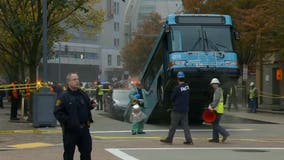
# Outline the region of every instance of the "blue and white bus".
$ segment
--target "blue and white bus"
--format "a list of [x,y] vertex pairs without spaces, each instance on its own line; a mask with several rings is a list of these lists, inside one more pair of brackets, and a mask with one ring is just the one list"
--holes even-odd
[[212,90],[209,84],[211,79],[215,77],[219,79],[224,90],[237,81],[239,77],[240,73],[237,61],[237,54],[233,45],[237,35],[233,28],[231,16],[227,15],[209,14],[172,14],[167,17],[162,30],[158,37],[141,74],[141,83],[145,89],[153,91],[151,95],[144,95],[144,102],[146,107],[146,112],[149,116],[149,121],[166,120],[170,117],[168,111],[171,107],[170,95],[173,88],[176,84],[176,73],[182,70],[186,76],[186,81],[189,85],[191,90],[190,95],[190,122],[201,122],[201,117],[204,107],[207,107],[211,100]]

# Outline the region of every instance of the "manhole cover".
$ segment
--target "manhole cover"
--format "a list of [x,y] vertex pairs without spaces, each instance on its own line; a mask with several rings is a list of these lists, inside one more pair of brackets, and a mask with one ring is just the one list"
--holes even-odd
[[236,149],[238,150],[234,150],[232,151],[239,152],[270,152],[268,150],[254,149]]

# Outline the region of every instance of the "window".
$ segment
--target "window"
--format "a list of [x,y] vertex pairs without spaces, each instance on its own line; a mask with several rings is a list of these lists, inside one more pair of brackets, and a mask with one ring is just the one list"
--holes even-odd
[[114,2],[114,11],[115,15],[118,15],[119,13],[119,3],[118,2]]
[[114,41],[114,45],[115,47],[119,47],[119,38],[115,38]]
[[119,30],[119,23],[118,22],[114,22],[114,31],[118,32]]
[[153,56],[150,62],[147,67],[147,69],[145,73],[142,78],[142,82],[146,90],[150,89],[151,86],[154,80],[158,74],[160,70],[163,63],[163,46],[164,46],[162,42],[161,41],[156,52]]
[[230,27],[228,26],[200,26],[196,25],[198,26],[172,26],[173,30],[171,34],[171,37],[172,51],[232,51],[233,49],[231,37]]
[[112,55],[108,55],[108,65],[111,66],[112,64]]
[[117,66],[120,66],[121,64],[120,55],[117,55]]

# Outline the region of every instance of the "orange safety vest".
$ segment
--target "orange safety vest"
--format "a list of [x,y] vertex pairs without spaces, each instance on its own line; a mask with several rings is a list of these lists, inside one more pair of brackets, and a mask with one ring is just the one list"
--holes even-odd
[[13,98],[17,99],[18,97],[18,93],[16,88],[16,84],[14,83],[12,83],[13,91],[12,89],[12,94]]
[[30,90],[30,86],[27,82],[25,91],[26,93],[25,92],[26,97],[30,97],[31,93]]
[[50,92],[52,92],[53,94],[54,90],[54,89],[51,85],[50,88]]

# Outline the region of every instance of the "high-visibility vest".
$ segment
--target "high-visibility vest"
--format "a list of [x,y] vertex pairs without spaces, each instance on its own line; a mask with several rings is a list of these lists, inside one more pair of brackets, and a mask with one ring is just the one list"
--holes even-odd
[[53,94],[54,90],[54,89],[51,85],[50,88],[50,92],[52,92]]
[[[224,109],[223,96],[223,90],[221,88],[217,88],[216,90],[220,90],[221,94],[220,99],[215,109],[217,113],[223,114],[224,113]],[[213,99],[215,100],[215,93]]]
[[99,85],[97,86],[99,90],[98,91],[98,95],[103,95],[104,93],[103,89],[103,85]]
[[251,99],[255,98],[256,94],[255,96],[255,92],[256,88],[253,88],[249,90],[249,99]]
[[17,99],[18,97],[18,93],[16,88],[16,84],[14,83],[12,83],[12,88],[13,86],[12,93],[13,98]]

